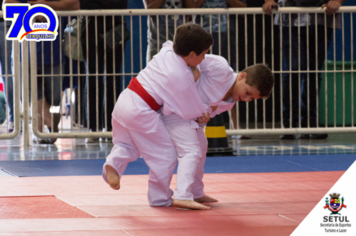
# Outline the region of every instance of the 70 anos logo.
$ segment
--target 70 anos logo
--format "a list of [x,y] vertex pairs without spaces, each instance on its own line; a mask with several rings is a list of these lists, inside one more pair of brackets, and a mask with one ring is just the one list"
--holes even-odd
[[[25,39],[29,41],[53,41],[57,38],[58,22],[58,18],[56,13],[53,9],[48,6],[41,4],[37,4],[33,6],[29,4],[3,4],[4,15],[4,19],[8,21],[12,21],[12,24],[6,37],[7,40],[18,40],[21,42]],[[39,15],[43,19],[46,19],[39,22]]]

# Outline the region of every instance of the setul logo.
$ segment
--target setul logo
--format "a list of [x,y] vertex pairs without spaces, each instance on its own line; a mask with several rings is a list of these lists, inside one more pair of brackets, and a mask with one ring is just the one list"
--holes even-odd
[[324,209],[328,208],[331,212],[331,215],[336,214],[341,215],[338,212],[342,210],[342,208],[346,208],[346,205],[342,204],[344,203],[344,198],[342,197],[340,203],[340,194],[336,193],[334,193],[329,195],[330,197],[330,204],[327,196],[326,199],[326,206],[325,204]]
[[332,213],[328,216],[324,216],[323,219],[323,223],[320,224],[321,227],[328,227],[323,229],[326,231],[324,232],[329,233],[346,233],[348,229],[346,228],[351,227],[351,224],[347,216],[341,216],[340,211],[344,208],[346,208],[346,205],[344,205],[344,200],[343,196],[340,200],[340,194],[336,193],[334,193],[329,195],[330,197],[330,203],[328,197],[326,197],[326,204],[323,209],[327,209]]

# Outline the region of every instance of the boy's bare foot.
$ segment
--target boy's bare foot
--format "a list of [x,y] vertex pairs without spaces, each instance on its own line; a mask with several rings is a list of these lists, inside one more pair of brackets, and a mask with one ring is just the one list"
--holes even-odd
[[108,165],[106,167],[107,180],[110,187],[116,190],[119,190],[120,188],[120,179],[118,174],[116,170],[112,167]]
[[204,195],[203,197],[196,199],[194,199],[194,201],[199,203],[212,202],[218,202],[218,200],[211,197],[207,195]]
[[209,210],[212,208],[204,205],[199,203],[192,200],[180,200],[174,199],[172,204],[171,207],[186,208],[196,210]]

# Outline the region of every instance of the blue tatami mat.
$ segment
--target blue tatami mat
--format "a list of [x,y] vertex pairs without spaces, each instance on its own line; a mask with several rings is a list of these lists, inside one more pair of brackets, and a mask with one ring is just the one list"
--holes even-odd
[[318,171],[336,171],[347,170],[356,159],[356,154],[334,154],[332,155],[303,155],[271,156],[269,155],[253,156],[218,157],[208,157],[205,166],[205,173],[250,173],[273,172],[295,172]]
[[[22,161],[0,161],[0,169],[15,176],[24,177],[47,176],[72,176],[95,175],[101,175],[103,165],[106,159],[97,159],[95,160],[56,160]],[[125,173],[132,175],[144,174],[148,174],[149,170],[143,159],[138,159],[138,160],[129,164],[127,169]]]
[[[205,166],[205,173],[249,173],[272,172],[294,172],[317,171],[334,171],[347,170],[356,159],[356,154],[335,154],[333,155],[304,155],[282,156],[270,156],[266,155],[258,156],[237,156],[215,157],[208,157]],[[95,160],[55,160],[33,161],[0,161],[0,170],[15,176],[25,177],[36,176],[69,176],[92,175],[101,175],[102,169],[105,159],[97,159]],[[148,174],[149,170],[143,159],[138,159],[137,161],[129,163],[127,168],[125,174],[131,175]]]

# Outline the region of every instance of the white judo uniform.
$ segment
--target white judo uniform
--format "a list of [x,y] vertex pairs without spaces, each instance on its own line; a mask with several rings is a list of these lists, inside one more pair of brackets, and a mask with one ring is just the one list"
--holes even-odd
[[[164,115],[163,118],[177,151],[178,157],[177,185],[174,194],[174,199],[185,200],[192,200],[205,196],[204,190],[203,177],[208,143],[202,127],[193,120],[186,120],[175,114],[169,115]],[[201,74],[196,84],[199,95],[207,111],[211,117],[231,109],[236,102],[231,98],[227,101],[222,101],[228,91],[235,82],[238,74],[234,72],[223,57],[214,55],[206,55],[204,61],[199,65]],[[210,107],[217,106],[214,113]]]
[[125,89],[120,95],[114,109],[112,114],[113,142],[114,146],[109,154],[103,167],[103,177],[106,182],[106,164],[116,169],[121,179],[128,163],[136,160],[140,154],[150,168],[149,177],[148,202],[152,206],[168,206],[172,204],[172,191],[169,187],[176,164],[177,160],[177,156],[176,149],[172,142],[167,129],[162,119],[162,114],[167,115],[174,113],[182,119],[190,120],[200,116],[206,111],[197,91],[191,69],[187,65],[181,57],[174,53],[173,48],[173,43],[169,40],[163,46],[160,52],[150,61],[145,69],[141,71],[137,77],[138,81],[147,92],[151,95],[161,108],[158,112],[154,110],[135,92],[129,89]]

